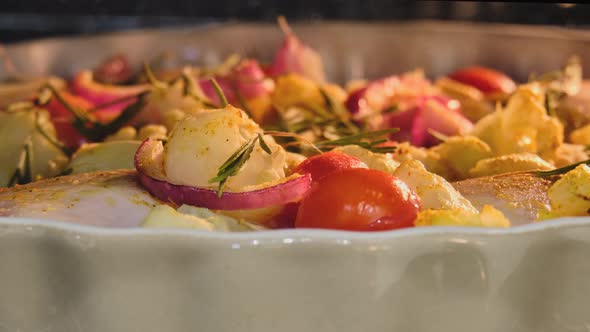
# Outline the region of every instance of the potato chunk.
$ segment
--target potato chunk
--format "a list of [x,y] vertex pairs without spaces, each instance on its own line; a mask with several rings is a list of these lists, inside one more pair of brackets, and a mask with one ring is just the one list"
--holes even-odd
[[451,180],[459,180],[467,178],[469,175],[469,170],[473,168],[477,162],[483,159],[491,158],[493,155],[491,149],[486,143],[474,136],[455,136],[432,148],[432,151],[439,154],[441,163],[444,163],[452,174]]
[[449,209],[443,210],[425,210],[420,212],[415,222],[415,226],[458,226],[481,227],[498,227],[505,228],[510,226],[510,221],[504,216],[502,212],[489,205],[485,205],[480,213],[476,213],[458,209],[453,210]]
[[551,214],[553,217],[566,216],[586,216],[590,214],[590,167],[584,164],[577,167],[563,176],[550,187],[548,191],[548,195],[551,203]]
[[536,84],[528,84],[520,87],[514,95],[510,98],[506,107],[498,110],[480,120],[475,126],[471,134],[478,137],[490,146],[495,155],[500,156],[508,154],[525,152],[537,154],[542,158],[546,159],[550,156],[562,145],[564,138],[563,126],[558,119],[549,116],[543,104],[543,95],[541,87]]
[[487,176],[520,171],[545,170],[550,170],[554,168],[551,164],[532,153],[515,153],[491,158],[483,159],[477,162],[475,166],[468,172],[471,177],[478,177]]

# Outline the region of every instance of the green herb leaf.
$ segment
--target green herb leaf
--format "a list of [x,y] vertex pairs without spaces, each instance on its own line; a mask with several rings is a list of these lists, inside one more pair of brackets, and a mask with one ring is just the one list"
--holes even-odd
[[221,165],[216,176],[208,181],[210,183],[214,183],[219,182],[218,191],[218,197],[222,197],[223,187],[228,178],[237,174],[241,168],[247,161],[250,157],[253,150],[258,137],[254,137],[242,145],[237,151],[232,154],[225,163]]
[[269,154],[272,154],[272,152],[270,148],[266,143],[263,138],[262,134],[258,133],[258,137],[259,143],[262,149]]
[[41,91],[37,100],[38,104],[45,105],[50,102],[51,98],[54,97],[72,114],[77,122],[84,123],[91,121],[82,111],[74,107],[68,103],[53,85],[48,84],[41,88]]
[[[203,104],[205,107],[215,109],[221,108],[210,101],[207,97],[198,95],[195,90],[194,84],[191,77],[186,73],[184,71],[180,77],[183,83],[183,96],[188,96]],[[170,84],[171,85],[175,84],[172,81]]]
[[395,132],[399,131],[399,128],[391,128],[389,129],[366,132],[354,135],[352,135],[338,139],[325,141],[314,143],[321,149],[328,149],[328,150],[337,146],[356,145],[367,149],[373,152],[383,153],[383,151],[388,151],[394,148],[392,147],[378,147],[374,146],[385,142],[381,139],[385,136]]
[[74,171],[73,168],[69,167],[60,172],[58,176],[64,176],[71,175],[73,172]]
[[144,62],[143,69],[144,67],[144,74],[145,74],[148,81],[151,85],[158,89],[163,90],[168,88],[168,84],[165,82],[158,80],[155,76],[151,68],[147,62]]
[[219,85],[215,79],[216,78],[210,78],[209,80],[215,90],[216,93],[220,101],[221,105],[221,107],[224,107],[228,105],[228,101],[222,90]]
[[33,181],[32,172],[32,159],[31,154],[32,154],[30,138],[23,147],[19,161],[19,163],[7,186],[11,187],[17,184],[21,185],[29,183]]
[[135,117],[140,111],[144,109],[148,101],[147,97],[151,94],[150,90],[139,94],[135,103],[129,105],[114,119],[109,123],[105,125],[99,123],[95,124],[97,141],[99,141],[110,135],[115,133],[121,128]]
[[323,98],[325,103],[332,112],[348,130],[352,133],[357,133],[361,130],[350,121],[350,114],[344,105],[341,103],[334,101],[330,96],[324,89],[320,87],[320,92]]
[[578,166],[583,164],[590,165],[590,159],[587,160],[579,162],[559,168],[553,170],[543,171],[533,171],[532,173],[540,177],[549,177],[557,175],[562,175],[574,169]]
[[75,152],[68,148],[64,145],[58,140],[52,137],[47,133],[45,131],[41,126],[39,122],[39,115],[38,111],[35,111],[35,129],[52,145],[57,148],[61,150],[65,155],[70,156]]
[[89,117],[82,111],[77,109],[68,103],[54,87],[50,85],[48,85],[43,88],[48,89],[57,100],[68,110],[73,114],[74,118],[72,125],[81,135],[91,141],[100,141],[109,135],[116,133],[117,131],[132,119],[144,108],[148,101],[148,97],[151,93],[151,91],[145,91],[135,96],[136,100],[133,104],[128,105],[117,117],[110,122],[106,124],[101,123],[94,120]]

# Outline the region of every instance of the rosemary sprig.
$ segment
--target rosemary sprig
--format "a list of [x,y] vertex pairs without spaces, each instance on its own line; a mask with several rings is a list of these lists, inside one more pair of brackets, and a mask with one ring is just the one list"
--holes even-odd
[[328,93],[324,89],[320,87],[320,92],[323,98],[325,103],[332,112],[343,125],[352,133],[357,133],[361,130],[350,121],[350,114],[343,104],[337,102],[332,99]]
[[387,140],[383,138],[392,133],[399,131],[399,128],[390,128],[381,130],[366,132],[348,136],[333,140],[322,141],[314,144],[321,150],[329,150],[337,146],[356,145],[371,151],[381,153],[393,152],[396,148],[392,147],[383,147],[379,145],[387,141]]
[[[397,131],[396,128],[381,130],[362,133],[334,140],[324,141],[315,144],[308,141],[304,138],[294,133],[284,132],[266,131],[265,134],[280,137],[288,137],[297,139],[297,142],[288,143],[302,144],[301,143],[309,144],[319,153],[329,150],[336,146],[353,145],[357,145],[377,153],[388,153],[394,151],[394,147],[389,147],[377,146],[387,141],[384,136]],[[229,177],[236,175],[251,156],[257,142],[266,153],[271,154],[273,153],[265,141],[262,134],[258,132],[257,136],[250,139],[241,146],[220,166],[215,177],[209,180],[209,183],[219,183],[218,190],[218,197],[222,196],[224,186]]]
[[145,91],[137,95],[134,103],[129,105],[114,119],[110,122],[106,124],[97,121],[88,116],[82,111],[74,107],[65,100],[53,85],[48,84],[42,88],[42,91],[50,91],[52,96],[56,98],[67,110],[71,112],[74,117],[72,125],[80,134],[91,141],[100,141],[106,137],[117,132],[122,127],[132,119],[144,108],[148,101],[148,97],[151,93],[151,91]]
[[221,107],[224,107],[228,105],[228,101],[222,90],[216,80],[213,77],[209,79],[209,80],[215,90],[216,93],[220,101],[221,105]]
[[[203,104],[205,107],[214,109],[221,108],[209,100],[205,96],[201,96],[196,93],[196,89],[193,82],[191,77],[184,71],[179,78],[183,83],[183,96],[188,96]],[[175,83],[174,81],[169,84],[173,85]]]
[[218,170],[216,176],[208,181],[210,183],[219,183],[218,190],[218,197],[222,197],[224,185],[230,176],[235,176],[249,159],[254,149],[257,142],[258,142],[263,150],[269,154],[273,153],[272,152],[264,140],[262,135],[259,132],[258,135],[248,140],[223,163]]
[[52,145],[62,151],[65,155],[70,156],[72,155],[74,151],[70,149],[63,144],[58,140],[54,138],[50,135],[42,128],[40,123],[39,120],[39,115],[38,111],[35,111],[35,129]]
[[156,88],[160,90],[164,90],[168,88],[168,83],[158,80],[155,76],[151,68],[147,62],[144,62],[143,66],[144,72],[149,83]]
[[32,156],[31,143],[29,139],[23,147],[19,161],[19,163],[7,186],[11,187],[17,184],[26,184],[32,182]]
[[533,171],[532,173],[537,176],[542,177],[549,177],[558,175],[562,175],[574,169],[578,166],[583,164],[590,165],[590,159],[582,161],[559,168],[553,170],[543,171]]
[[272,154],[272,152],[270,148],[264,140],[262,134],[258,133],[258,140],[261,147],[266,153],[271,154]]
[[52,98],[56,98],[74,117],[74,121],[81,123],[86,123],[91,122],[91,119],[84,114],[84,112],[76,108],[69,104],[52,84],[48,83],[40,89],[39,97],[37,99],[37,103],[39,106],[43,106],[49,103]]

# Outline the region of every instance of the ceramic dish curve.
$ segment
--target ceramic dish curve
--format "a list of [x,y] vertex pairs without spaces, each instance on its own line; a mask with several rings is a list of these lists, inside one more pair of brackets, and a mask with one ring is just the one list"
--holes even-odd
[[[286,230],[231,234],[179,230],[109,229],[30,219],[4,218],[0,220],[0,331],[64,332],[77,331],[244,331],[263,332],[320,331],[324,332],[393,331],[431,332],[458,331],[588,331],[590,324],[590,259],[590,218],[569,218],[504,229],[447,228],[433,227],[378,233],[361,233],[320,230]],[[590,64],[590,33],[552,28],[429,22],[387,23],[322,23],[298,26],[294,29],[328,59],[326,66],[331,79],[340,81],[387,72],[399,72],[422,64],[430,75],[440,75],[458,66],[476,63],[493,65],[523,79],[531,71],[541,72],[557,68],[571,53],[581,54],[583,63]],[[273,25],[231,24],[186,29],[136,32],[88,37],[62,38],[15,44],[7,47],[17,65],[32,74],[57,73],[66,75],[95,63],[109,53],[126,50],[136,64],[147,55],[173,49],[183,60],[214,64],[232,50],[268,58],[281,38]]]

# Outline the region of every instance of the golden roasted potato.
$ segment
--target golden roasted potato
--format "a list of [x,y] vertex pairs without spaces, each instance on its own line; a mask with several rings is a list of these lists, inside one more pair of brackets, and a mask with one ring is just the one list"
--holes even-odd
[[551,164],[532,153],[515,153],[491,158],[483,159],[477,162],[473,168],[469,170],[470,177],[478,177],[487,176],[520,171],[545,170],[549,170],[554,168]]
[[551,203],[551,212],[548,216],[554,217],[565,216],[585,216],[590,215],[590,167],[586,165],[582,164],[564,175],[551,186],[548,191],[548,195]]
[[493,104],[484,97],[483,93],[476,88],[445,77],[443,77],[436,81],[435,86],[440,89],[442,93],[450,97],[458,100],[461,104],[461,110],[463,115],[473,122],[476,122],[485,116],[493,112],[494,110]]
[[477,122],[471,134],[478,137],[489,145],[495,155],[500,156],[508,154],[527,152],[537,154],[544,159],[554,154],[556,149],[562,145],[564,139],[563,126],[559,120],[548,115],[543,105],[542,88],[537,84],[533,83],[521,86],[509,100],[507,106],[503,109],[499,109]]
[[452,181],[457,180],[461,180],[470,176],[469,172],[476,164],[479,160],[490,158],[493,156],[491,149],[486,143],[474,136],[454,136],[442,143],[430,149],[440,156],[440,163],[444,164],[451,173],[447,179]]
[[415,222],[415,226],[458,226],[481,227],[496,227],[505,228],[510,226],[510,221],[504,216],[502,212],[489,205],[485,205],[480,213],[473,212],[460,209],[455,209],[435,210],[429,209],[420,212]]
[[318,84],[314,81],[296,74],[286,74],[288,75],[281,76],[277,79],[275,89],[271,97],[272,103],[278,110],[284,110],[292,106],[309,106],[311,107],[324,105],[324,99],[322,95]]

